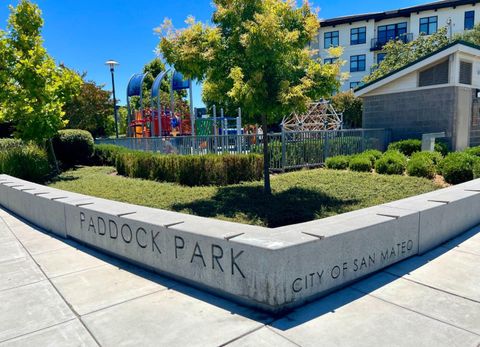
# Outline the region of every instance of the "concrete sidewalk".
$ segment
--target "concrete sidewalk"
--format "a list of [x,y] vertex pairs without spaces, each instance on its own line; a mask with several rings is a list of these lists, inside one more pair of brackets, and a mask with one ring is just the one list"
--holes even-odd
[[480,347],[480,227],[473,229],[454,240],[420,257],[414,257],[393,266],[367,279],[293,311],[283,316],[273,316],[244,307],[96,252],[74,242],[55,238],[0,209],[0,346],[221,346],[463,346]]

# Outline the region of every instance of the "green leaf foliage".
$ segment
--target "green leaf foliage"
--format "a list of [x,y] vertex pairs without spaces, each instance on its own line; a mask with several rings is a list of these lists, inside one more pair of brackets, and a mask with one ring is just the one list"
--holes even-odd
[[43,183],[52,171],[49,163],[48,156],[45,150],[32,143],[31,144],[19,146],[12,146],[7,149],[0,151],[0,174],[6,174],[30,181]]
[[362,126],[363,102],[361,98],[356,98],[352,90],[346,92],[338,93],[332,97],[332,103],[336,111],[343,114],[343,123],[345,128],[361,128]]
[[0,94],[0,120],[13,122],[15,127],[15,135],[25,140],[33,140],[42,145],[46,139],[52,138],[60,128],[64,126],[63,113],[63,106],[78,90],[81,84],[81,78],[74,72],[62,66],[57,66],[54,61],[47,53],[44,47],[41,32],[43,21],[39,7],[27,0],[21,0],[16,8],[10,7],[11,12],[6,31],[0,31],[0,81],[2,86]]
[[92,136],[88,131],[76,129],[67,129],[65,130],[60,130],[53,140],[53,146],[58,160],[62,163],[64,167],[71,167],[78,164],[88,164],[94,152],[94,141]]
[[336,156],[327,158],[325,162],[325,166],[329,169],[340,170],[344,170],[348,169],[350,160],[350,156],[339,155],[341,156]]
[[187,29],[175,30],[171,28],[170,21],[166,21],[161,31],[161,40],[159,48],[167,62],[183,73],[185,77],[198,79],[203,82],[203,99],[208,104],[214,103],[226,108],[242,107],[244,119],[249,123],[260,123],[262,116],[266,117],[269,124],[275,123],[294,110],[305,110],[309,102],[329,95],[339,87],[340,62],[336,64],[323,64],[318,60],[312,58],[313,52],[308,49],[309,43],[318,33],[319,23],[317,16],[306,2],[298,8],[293,1],[271,0],[214,0],[213,26],[205,25],[189,17]]
[[473,171],[474,169],[474,165],[480,161],[478,157],[472,155],[464,152],[454,152],[447,155],[439,164],[439,168],[446,182],[452,184],[457,184],[465,182],[473,179],[474,175]]
[[390,175],[394,174],[398,175],[402,175],[405,171],[407,164],[407,159],[405,155],[397,151],[389,150],[383,154],[381,158],[376,161],[375,166],[375,171],[380,174],[386,174]]
[[373,166],[371,158],[369,155],[361,154],[354,156],[350,159],[349,165],[349,169],[353,171],[362,172],[371,172]]

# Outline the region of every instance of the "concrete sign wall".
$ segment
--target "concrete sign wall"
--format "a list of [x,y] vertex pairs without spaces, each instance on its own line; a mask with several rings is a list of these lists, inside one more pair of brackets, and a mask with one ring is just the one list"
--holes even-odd
[[273,229],[245,225],[105,200],[46,187],[0,174],[0,204],[34,224],[63,237],[72,238],[110,254],[246,304],[270,311],[278,311],[299,305],[399,261],[432,248],[480,223],[480,180],[409,198],[320,220]]

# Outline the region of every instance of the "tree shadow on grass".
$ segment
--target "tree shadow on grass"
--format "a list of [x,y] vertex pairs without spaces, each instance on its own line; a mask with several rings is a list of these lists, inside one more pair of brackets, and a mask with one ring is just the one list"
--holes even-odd
[[350,205],[358,203],[358,199],[340,200],[319,191],[295,187],[268,196],[263,193],[263,188],[259,186],[235,186],[219,188],[215,196],[209,199],[199,200],[187,203],[175,204],[171,207],[176,211],[189,210],[194,214],[206,217],[213,217],[222,216],[233,218],[243,215],[247,219],[257,224],[260,222],[266,226],[273,228],[313,220],[337,213],[344,213]]

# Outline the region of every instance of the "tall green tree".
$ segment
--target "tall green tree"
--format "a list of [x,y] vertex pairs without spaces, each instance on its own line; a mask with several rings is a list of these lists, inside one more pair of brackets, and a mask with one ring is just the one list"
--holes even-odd
[[58,66],[45,50],[41,33],[43,22],[40,9],[34,4],[27,0],[21,0],[16,8],[10,6],[10,14],[6,31],[0,31],[0,64],[1,68],[0,79],[2,86],[0,94],[0,119],[7,121],[12,121],[15,127],[15,135],[25,140],[32,140],[44,145],[46,140],[51,139],[65,124],[63,118],[63,105],[77,93],[81,84],[81,78],[74,72],[62,66]]
[[167,19],[160,32],[162,36],[159,48],[167,62],[183,73],[185,77],[203,81],[203,96],[205,100],[213,101],[228,108],[242,107],[244,119],[249,123],[260,123],[265,134],[263,144],[265,179],[265,193],[271,193],[269,173],[268,144],[267,140],[268,124],[279,122],[283,116],[295,110],[303,111],[311,101],[328,96],[339,88],[340,64],[330,64],[324,65],[318,60],[313,59],[313,53],[309,48],[309,42],[318,34],[319,20],[306,1],[298,8],[294,1],[272,0],[214,0],[213,26],[196,22],[191,16],[187,21],[188,27],[184,29],[174,30]]
[[450,41],[447,35],[447,30],[445,27],[440,29],[435,33],[429,36],[421,35],[416,39],[408,43],[405,43],[401,40],[391,40],[384,46],[383,51],[386,55],[384,60],[379,64],[374,66],[374,71],[369,75],[364,78],[364,82],[368,83],[381,77],[406,65],[447,45]]
[[95,137],[99,137],[108,135],[112,135],[115,131],[114,127],[113,106],[113,101],[111,97],[111,92],[107,91],[92,81],[84,81],[82,85],[79,93],[67,101],[64,106],[65,118],[68,122],[66,127],[73,129],[81,129],[89,131]]

